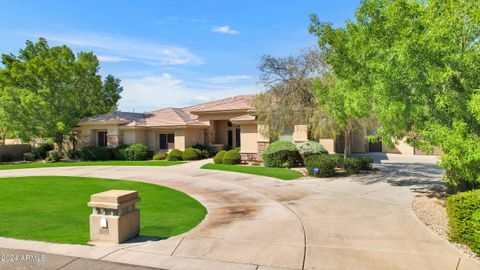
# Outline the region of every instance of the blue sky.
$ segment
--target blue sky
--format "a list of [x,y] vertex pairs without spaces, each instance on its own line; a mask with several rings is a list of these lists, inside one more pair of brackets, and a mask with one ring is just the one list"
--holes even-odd
[[332,22],[337,26],[342,26],[345,20],[351,18],[359,1],[346,0],[342,1],[327,0],[319,1],[300,0],[294,1],[281,0],[251,1],[106,1],[2,1],[2,18],[0,22],[0,53],[17,53],[24,45],[26,39],[35,40],[39,37],[45,37],[51,45],[67,44],[75,51],[92,51],[100,58],[102,75],[111,74],[121,79],[124,90],[119,106],[120,110],[141,112],[168,106],[179,107],[244,93],[254,93],[264,90],[258,82],[257,68],[260,57],[265,54],[285,56],[303,48],[316,46],[316,39],[308,33],[309,14],[316,13],[322,21]]

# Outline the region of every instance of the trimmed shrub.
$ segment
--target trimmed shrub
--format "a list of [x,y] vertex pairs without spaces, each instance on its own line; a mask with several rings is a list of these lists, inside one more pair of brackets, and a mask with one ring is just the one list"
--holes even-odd
[[149,151],[147,146],[143,144],[136,143],[131,145],[127,147],[123,150],[119,150],[119,153],[124,152],[125,154],[126,160],[135,161],[142,161],[147,159],[149,155]]
[[4,153],[6,154],[2,154],[0,157],[0,161],[3,162],[11,162],[15,160],[13,159],[15,159],[13,155],[9,153]]
[[362,170],[363,162],[362,158],[350,157],[352,158],[348,158],[343,161],[343,167],[347,172],[348,173],[352,174],[353,173],[358,173]]
[[312,155],[327,154],[328,154],[328,152],[323,146],[323,145],[318,142],[312,141],[308,141],[302,143],[296,144],[297,149],[302,157],[305,159]]
[[214,149],[210,146],[209,145],[195,144],[197,145],[193,145],[192,148],[197,149],[201,152],[201,157],[199,158],[209,158],[214,156],[215,154],[215,153]]
[[131,145],[128,144],[122,144],[117,146],[113,148],[112,149],[112,154],[114,159],[117,160],[125,160],[127,159],[127,155],[125,150]]
[[47,156],[48,161],[56,162],[60,160],[60,156],[58,150],[52,150],[48,152],[48,158]]
[[446,208],[449,219],[450,233],[450,237],[453,241],[465,244],[478,254],[480,254],[480,189],[467,192],[463,192],[447,197],[446,204]]
[[335,159],[336,165],[336,167],[339,168],[343,168],[343,164],[345,159],[344,160],[344,156],[345,155],[341,154],[336,153],[336,154],[329,155],[331,156],[334,161]]
[[[335,169],[337,166],[337,162],[336,158],[332,155],[329,155],[322,154],[318,155],[313,155],[308,157],[305,161],[305,165],[307,169],[310,176],[319,177],[330,177],[335,175]],[[318,168],[318,172],[315,173],[315,168]]]
[[241,157],[238,151],[234,150],[229,150],[229,151],[225,153],[222,160],[222,164],[227,164],[232,165],[239,164],[241,160]]
[[23,159],[26,161],[35,161],[36,157],[34,153],[32,152],[25,152],[27,153],[23,153]]
[[213,158],[215,164],[222,164],[223,160],[223,158],[226,152],[225,150],[222,150],[220,151],[215,155],[214,160]]
[[182,154],[182,159],[185,160],[198,160],[200,158],[200,154],[201,154],[200,150],[196,149],[190,147],[190,148],[185,149],[185,150]]
[[179,161],[183,160],[182,155],[182,151],[178,149],[174,149],[168,154],[167,159],[169,161]]
[[240,153],[241,149],[241,147],[236,147],[231,150],[234,150]]
[[265,167],[279,167],[288,168],[293,167],[302,159],[294,143],[287,141],[283,141],[279,140],[281,141],[276,141],[266,147],[262,154],[263,159]]
[[152,158],[154,160],[163,160],[167,158],[167,154],[162,152],[157,152],[159,153],[154,154]]
[[38,145],[37,145],[35,149],[35,152],[37,156],[37,158],[41,159],[45,159],[47,157],[48,151],[54,150],[54,148],[53,144],[49,143],[42,143]]
[[104,147],[91,146],[87,146],[80,149],[80,156],[82,160],[95,161],[99,161],[110,160],[112,156],[112,153],[110,148]]
[[368,171],[373,169],[372,165],[373,163],[373,158],[369,157],[362,157],[361,160],[361,170]]
[[80,157],[80,152],[81,151],[72,149],[65,152],[65,157],[67,157],[69,159],[76,159]]

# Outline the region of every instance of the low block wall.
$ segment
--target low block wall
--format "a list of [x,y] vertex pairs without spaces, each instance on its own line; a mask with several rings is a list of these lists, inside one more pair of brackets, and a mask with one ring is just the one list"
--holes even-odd
[[17,144],[13,145],[0,145],[0,156],[2,156],[4,154],[10,154],[14,156],[15,160],[19,160],[23,159],[23,153],[32,151],[32,148],[30,144]]

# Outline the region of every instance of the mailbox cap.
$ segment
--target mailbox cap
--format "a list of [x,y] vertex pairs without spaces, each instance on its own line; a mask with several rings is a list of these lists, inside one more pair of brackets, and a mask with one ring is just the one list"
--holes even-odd
[[111,190],[91,195],[91,199],[87,206],[94,207],[112,209],[118,209],[122,208],[127,207],[140,201],[137,191],[127,190]]

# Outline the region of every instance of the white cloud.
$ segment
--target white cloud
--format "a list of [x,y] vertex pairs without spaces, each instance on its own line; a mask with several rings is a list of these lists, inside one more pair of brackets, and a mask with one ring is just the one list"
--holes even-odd
[[142,62],[147,64],[160,65],[202,64],[203,60],[186,48],[152,42],[134,38],[90,32],[72,32],[70,33],[46,33],[24,34],[28,36],[38,37],[43,36],[48,40],[63,44],[77,46],[84,50],[92,50],[96,53],[104,56],[108,55],[107,60],[114,61],[122,61],[125,59]]
[[250,80],[254,77],[247,75],[226,75],[222,76],[217,76],[213,77],[205,78],[202,80],[215,84],[223,84],[230,83],[247,80]]
[[211,31],[220,33],[225,34],[239,34],[239,31],[237,30],[231,29],[230,26],[226,25],[224,26],[217,26],[213,27]]
[[111,62],[113,63],[125,61],[131,60],[130,59],[123,57],[111,55],[96,54],[98,55],[96,55],[99,61],[104,62]]
[[172,75],[168,73],[163,73],[162,75],[128,79],[122,79],[123,91],[119,106],[119,110],[142,112],[168,107],[182,107],[190,105],[242,94],[256,93],[261,91],[258,85],[250,85],[235,87],[226,86],[222,88],[194,87],[188,87],[184,85],[182,80],[176,78]]

